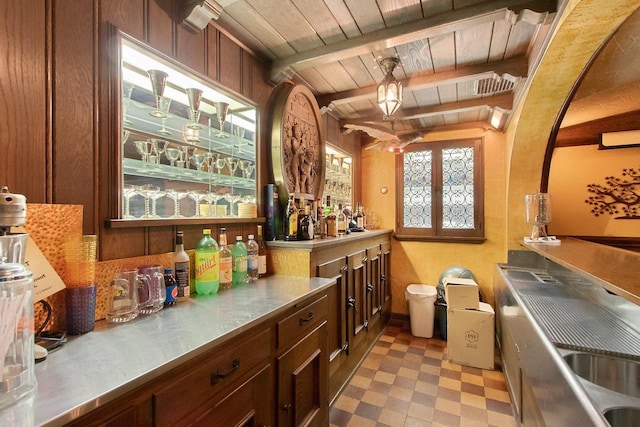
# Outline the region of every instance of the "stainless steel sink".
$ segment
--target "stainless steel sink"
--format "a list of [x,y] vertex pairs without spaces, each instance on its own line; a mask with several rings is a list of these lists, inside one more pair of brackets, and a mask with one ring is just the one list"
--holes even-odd
[[[574,353],[566,354],[564,358],[573,372],[577,375],[590,382],[610,390],[630,396],[640,398],[640,362],[600,354],[584,353]],[[619,409],[613,409],[609,411],[613,414]],[[640,416],[639,409],[632,409]],[[621,414],[624,414],[623,408],[620,408]]]
[[612,427],[632,427],[637,426],[640,419],[640,408],[624,407],[615,408],[605,411],[604,415],[606,419]]

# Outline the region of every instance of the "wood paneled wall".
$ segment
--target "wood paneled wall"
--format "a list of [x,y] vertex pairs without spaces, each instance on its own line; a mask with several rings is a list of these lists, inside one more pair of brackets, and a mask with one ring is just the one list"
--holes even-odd
[[0,24],[0,186],[8,185],[10,192],[24,194],[30,203],[42,203],[50,198],[51,147],[50,138],[49,102],[48,85],[49,72],[46,59],[49,47],[46,41],[48,10],[42,0],[2,0],[0,4],[0,16],[2,20]]
[[[0,2],[0,14],[4,21],[0,27],[0,52],[5,52],[0,61],[0,185],[8,185],[12,192],[24,194],[30,203],[82,204],[84,209],[83,230],[85,234],[98,234],[100,243],[100,259],[105,260],[172,251],[175,226],[110,229],[106,222],[112,217],[116,158],[115,112],[117,103],[110,89],[110,69],[118,61],[112,54],[114,27],[122,31],[258,104],[261,113],[260,130],[258,137],[258,191],[267,180],[267,160],[265,142],[267,109],[272,86],[266,81],[266,65],[212,23],[202,31],[195,32],[171,19],[178,0],[78,0],[74,1],[6,0]],[[183,226],[186,246],[193,248],[201,233],[202,226]],[[231,227],[243,234],[256,226],[251,224],[241,224]]]

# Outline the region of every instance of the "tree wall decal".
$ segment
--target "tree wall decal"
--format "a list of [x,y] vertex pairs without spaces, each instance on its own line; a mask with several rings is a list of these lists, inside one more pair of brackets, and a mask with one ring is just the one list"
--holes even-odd
[[623,168],[621,177],[613,176],[606,176],[604,185],[592,183],[587,185],[588,192],[592,194],[584,202],[592,206],[591,212],[597,217],[606,213],[610,215],[622,215],[614,217],[617,219],[640,219],[640,169],[628,168]]

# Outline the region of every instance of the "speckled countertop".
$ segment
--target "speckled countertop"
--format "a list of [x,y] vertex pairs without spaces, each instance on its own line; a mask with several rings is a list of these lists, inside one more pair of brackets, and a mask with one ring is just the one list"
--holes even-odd
[[165,373],[171,369],[245,331],[259,323],[267,316],[276,315],[304,299],[321,292],[334,281],[326,279],[272,276],[213,296],[196,297],[148,316],[143,316],[124,324],[110,324],[105,321],[98,321],[94,331],[78,337],[72,337],[61,349],[50,354],[46,360],[36,365],[37,391],[32,397],[22,399],[15,405],[0,412],[0,426],[24,425],[49,426],[62,425]]

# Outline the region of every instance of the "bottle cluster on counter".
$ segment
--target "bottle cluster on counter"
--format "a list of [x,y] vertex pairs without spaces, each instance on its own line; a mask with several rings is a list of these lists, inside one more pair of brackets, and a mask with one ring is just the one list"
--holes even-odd
[[[123,323],[134,319],[140,315],[154,314],[164,308],[189,299],[191,294],[190,258],[184,248],[184,234],[179,230],[176,234],[176,243],[169,268],[158,265],[145,265],[116,272],[110,284],[109,298],[107,302],[107,320],[112,323]],[[203,234],[195,249],[194,288],[199,295],[211,295],[230,288],[255,281],[266,274],[267,258],[266,247],[263,240],[262,226],[258,225],[256,235],[249,235],[246,245],[242,240],[242,236],[236,236],[234,246],[229,246],[225,227],[220,228],[219,243],[211,234],[211,229],[204,229]]]
[[255,281],[266,274],[266,249],[262,236],[262,226],[258,224],[257,235],[250,234],[246,243],[242,240],[242,236],[236,236],[233,245],[229,244],[225,227],[221,227],[218,242],[211,236],[211,229],[204,229],[202,237],[195,250],[195,285],[196,293],[203,295],[215,294],[220,290],[224,290],[247,283]]
[[[303,198],[295,199],[294,195],[289,195],[283,216],[283,226],[282,235],[283,240],[292,241],[321,239],[341,236],[356,231],[364,231],[367,223],[365,211],[361,203],[357,204],[353,215],[350,208],[339,203],[332,203],[331,196],[327,195],[325,203],[320,199],[310,201]],[[276,240],[276,232],[272,240]]]

